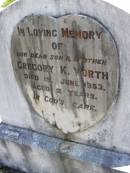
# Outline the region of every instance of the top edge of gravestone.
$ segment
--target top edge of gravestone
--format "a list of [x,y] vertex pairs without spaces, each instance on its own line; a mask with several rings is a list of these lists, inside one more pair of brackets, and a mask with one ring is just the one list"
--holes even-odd
[[129,0],[126,0],[125,3],[123,1],[109,0],[103,0],[104,2],[118,8],[121,10],[124,10],[122,11],[126,12],[130,14],[130,7],[127,5],[129,4]]
[[[108,10],[109,9],[111,9],[111,11],[116,9],[118,12],[123,14],[124,12],[124,16],[126,14],[127,16],[130,15],[130,10],[128,8],[122,7],[122,6],[115,3],[112,2],[114,1],[104,0],[79,0],[79,2],[76,0],[75,1],[71,0],[64,1],[60,0],[36,0],[38,1],[32,0],[27,0],[29,1],[23,0],[16,0],[16,1],[12,3],[8,6],[4,8],[1,8],[0,11],[0,15],[1,15],[7,12],[7,13],[10,12],[10,9],[14,10],[14,9],[18,8],[22,8],[26,7],[23,5],[28,5],[28,4],[32,5],[32,1],[33,3],[36,2],[38,4],[39,3],[41,7],[41,4],[45,4],[45,5],[50,3],[50,5],[54,3],[58,6],[61,4],[63,5],[61,6],[62,8],[64,4],[70,3],[73,4],[79,4],[79,8],[81,8],[82,4],[86,4],[86,8],[92,7],[90,6],[93,5],[93,9],[97,8],[101,9],[105,9],[107,5]],[[87,5],[86,3],[87,1]]]

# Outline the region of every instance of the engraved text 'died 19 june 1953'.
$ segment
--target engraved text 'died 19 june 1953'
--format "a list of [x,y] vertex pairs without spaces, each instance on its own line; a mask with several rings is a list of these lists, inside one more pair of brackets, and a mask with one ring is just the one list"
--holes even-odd
[[55,18],[42,15],[31,15],[24,18],[15,28],[12,36],[11,45],[11,50],[12,62],[15,74],[20,86],[22,89],[26,98],[31,106],[37,113],[39,115],[47,120],[51,124],[56,126],[65,133],[71,133],[84,130],[94,125],[104,117],[116,98],[118,92],[119,78],[119,72],[118,51],[114,39],[108,30],[96,20],[88,16],[74,15],[63,16],[59,18]]

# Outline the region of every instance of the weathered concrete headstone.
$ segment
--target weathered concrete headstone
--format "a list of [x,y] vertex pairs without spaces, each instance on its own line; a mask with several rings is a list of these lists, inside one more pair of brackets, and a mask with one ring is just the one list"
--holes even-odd
[[[22,0],[15,3],[7,9],[0,13],[0,88],[1,94],[0,105],[0,116],[2,122],[0,126],[0,163],[29,172],[50,172],[54,173],[75,172],[102,172],[117,172],[110,169],[112,169],[130,164],[130,128],[129,124],[130,120],[130,109],[129,104],[130,94],[129,90],[130,80],[129,60],[130,51],[129,47],[130,43],[130,15],[114,7],[99,0],[88,0],[74,1],[70,0],[66,1],[57,0],[27,0],[29,1]],[[108,169],[103,166],[112,168]]]
[[105,27],[92,17],[80,15],[71,15],[54,18],[42,15],[34,15],[25,17],[15,28],[12,36],[11,49],[12,62],[17,79],[26,96],[26,97],[33,108],[37,113],[51,123],[55,125],[65,133],[79,131],[86,129],[94,125],[106,115],[110,107],[115,100],[118,91],[119,81],[119,65],[118,52],[115,41],[110,32]]

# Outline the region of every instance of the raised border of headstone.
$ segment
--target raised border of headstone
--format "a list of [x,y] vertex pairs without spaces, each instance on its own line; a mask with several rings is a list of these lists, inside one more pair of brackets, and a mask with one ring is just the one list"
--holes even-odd
[[[19,169],[26,172],[39,173],[44,171],[44,169],[46,173],[46,165],[50,166],[48,172],[50,171],[59,173],[63,172],[64,173],[64,169],[73,171],[77,171],[76,173],[82,172],[86,172],[86,173],[90,172],[96,173],[97,171],[103,173],[111,172],[114,173],[119,172],[113,169],[122,167],[122,165],[130,165],[130,155],[102,149],[97,148],[82,144],[73,142],[66,141],[62,139],[57,138],[34,132],[30,130],[16,127],[5,124],[0,124],[0,153],[1,151],[0,158],[0,164],[7,165],[16,169]],[[51,163],[49,163],[49,159],[51,159]],[[69,163],[72,162],[72,165]],[[76,169],[77,163],[78,165]],[[45,157],[46,154],[46,159]]]

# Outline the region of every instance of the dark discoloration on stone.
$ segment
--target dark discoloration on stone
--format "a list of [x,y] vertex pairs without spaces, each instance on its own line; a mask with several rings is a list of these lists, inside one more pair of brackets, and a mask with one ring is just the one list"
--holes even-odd
[[19,170],[15,170],[11,168],[7,167],[0,167],[0,173],[26,173],[24,172]]

